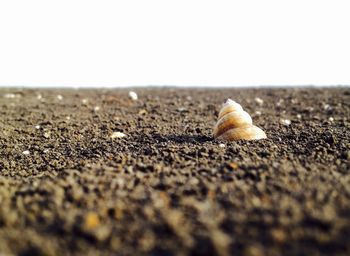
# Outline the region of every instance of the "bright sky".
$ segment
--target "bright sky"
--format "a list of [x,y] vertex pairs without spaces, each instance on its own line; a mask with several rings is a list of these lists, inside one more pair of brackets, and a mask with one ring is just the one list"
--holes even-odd
[[197,0],[142,0],[110,1],[98,0],[94,1],[84,0],[22,0],[0,0],[0,85],[55,86],[123,86],[146,85],[223,86],[266,85],[350,85],[350,2],[345,0],[293,0],[287,1],[275,0],[213,1]]

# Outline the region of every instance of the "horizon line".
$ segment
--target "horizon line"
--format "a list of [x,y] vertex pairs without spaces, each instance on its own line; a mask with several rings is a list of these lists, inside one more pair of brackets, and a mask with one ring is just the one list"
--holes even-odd
[[126,88],[153,88],[157,87],[166,88],[294,88],[292,87],[299,88],[310,88],[319,87],[323,88],[330,87],[350,87],[350,84],[289,84],[279,84],[281,85],[275,84],[271,85],[263,84],[257,85],[259,84],[243,85],[194,85],[196,84],[190,85],[183,85],[161,84],[146,84],[142,85],[138,84],[132,85],[63,85],[65,84],[59,85],[32,85],[34,84],[28,85],[21,85],[0,85],[0,89],[7,88],[23,88],[34,89],[38,88],[43,89],[59,89],[63,88],[70,89],[68,88],[75,89],[116,89],[121,88],[119,89]]

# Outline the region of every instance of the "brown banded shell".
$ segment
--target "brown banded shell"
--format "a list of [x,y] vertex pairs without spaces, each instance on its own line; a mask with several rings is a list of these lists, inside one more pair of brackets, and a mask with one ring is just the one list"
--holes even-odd
[[220,109],[218,120],[214,128],[214,138],[232,141],[233,140],[255,140],[267,138],[265,132],[256,126],[252,124],[252,119],[248,113],[244,111],[241,105],[230,99],[228,99],[224,104],[221,110]]

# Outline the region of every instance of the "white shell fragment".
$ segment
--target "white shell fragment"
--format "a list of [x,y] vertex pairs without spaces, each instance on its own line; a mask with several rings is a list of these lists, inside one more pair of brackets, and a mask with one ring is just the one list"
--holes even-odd
[[30,153],[30,151],[28,150],[26,150],[22,152],[22,154],[27,155],[31,154]]
[[135,93],[137,92],[131,91],[129,93],[129,98],[136,101],[137,99],[138,101],[138,95]]
[[264,102],[261,98],[257,97],[256,96],[255,101],[256,103],[261,106],[261,104],[262,106]]
[[214,137],[220,139],[232,141],[233,140],[256,140],[263,139],[267,137],[264,131],[259,128],[253,124],[251,116],[246,112],[243,109],[241,105],[230,99],[228,99],[223,105],[222,109],[220,110],[218,120],[214,128]]
[[113,139],[118,138],[122,138],[126,136],[127,135],[121,132],[113,132],[111,136],[109,136]]
[[291,125],[291,120],[287,119],[280,119],[280,123],[285,126],[287,126]]

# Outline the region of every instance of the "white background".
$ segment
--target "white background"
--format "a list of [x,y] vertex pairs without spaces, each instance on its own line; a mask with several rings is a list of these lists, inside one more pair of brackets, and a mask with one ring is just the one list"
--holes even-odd
[[162,0],[120,1],[56,0],[30,1],[0,0],[0,86],[118,86],[152,85],[215,86],[278,85],[350,85],[350,12],[349,1],[296,0],[290,1],[275,0],[213,1],[180,0],[172,1]]

